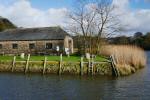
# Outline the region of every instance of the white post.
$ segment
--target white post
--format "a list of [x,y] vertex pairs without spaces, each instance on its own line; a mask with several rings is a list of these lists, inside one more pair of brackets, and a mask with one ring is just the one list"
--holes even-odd
[[62,54],[60,54],[60,60],[62,63]]
[[60,58],[59,67],[59,76],[61,73],[62,61],[62,54],[60,54]]
[[45,57],[44,62],[43,70],[43,74],[45,74],[46,67],[47,57]]
[[28,69],[29,62],[30,56],[30,55],[29,53],[28,56],[26,64],[25,73],[27,73]]
[[16,56],[14,56],[13,60],[12,69],[12,73],[14,70],[16,60]]
[[80,74],[83,75],[83,57],[81,57],[81,61],[80,70]]

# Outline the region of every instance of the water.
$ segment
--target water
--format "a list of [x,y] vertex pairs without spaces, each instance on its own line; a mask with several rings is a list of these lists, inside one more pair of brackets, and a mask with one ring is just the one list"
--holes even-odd
[[148,57],[149,59],[148,60],[147,67],[130,76],[118,78],[100,76],[94,77],[89,77],[85,76],[81,77],[79,76],[68,76],[70,75],[65,76],[49,75],[44,76],[35,74],[33,75],[15,74],[1,73],[0,76],[0,100],[150,100],[150,52],[147,52]]

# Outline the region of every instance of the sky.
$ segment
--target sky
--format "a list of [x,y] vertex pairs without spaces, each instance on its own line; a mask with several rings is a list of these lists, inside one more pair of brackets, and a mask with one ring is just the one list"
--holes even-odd
[[[21,27],[39,27],[58,26],[65,26],[67,18],[66,17],[66,12],[68,12],[74,5],[74,0],[0,0],[0,16],[7,18],[15,24],[16,26]],[[120,16],[121,22],[119,22],[127,26],[127,33],[134,33],[138,31],[143,32],[143,33],[150,32],[150,0],[112,0],[112,4],[117,6],[116,13],[124,13],[122,14],[124,15]]]

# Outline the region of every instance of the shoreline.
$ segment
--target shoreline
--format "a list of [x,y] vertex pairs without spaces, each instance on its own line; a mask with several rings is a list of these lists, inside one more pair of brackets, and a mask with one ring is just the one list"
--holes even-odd
[[89,65],[92,63],[87,62],[83,62],[83,64],[80,63],[82,62],[67,62],[61,61],[63,62],[55,61],[46,61],[46,64],[45,61],[28,61],[28,64],[27,61],[17,61],[14,63],[11,61],[0,61],[0,72],[12,72],[17,73],[15,72],[24,73],[33,73],[50,74],[56,74],[61,75],[65,74],[76,75],[104,75],[113,76],[112,68],[111,63],[107,62],[94,62],[93,65],[93,70],[91,73],[91,69]]

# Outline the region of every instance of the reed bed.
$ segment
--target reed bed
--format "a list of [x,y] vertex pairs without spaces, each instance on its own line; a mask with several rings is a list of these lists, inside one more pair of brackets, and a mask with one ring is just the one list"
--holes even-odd
[[145,65],[146,67],[146,56],[144,50],[136,46],[126,45],[106,45],[108,46],[103,46],[101,50],[101,54],[105,56],[108,56],[113,55],[116,63],[116,67],[117,66],[119,70],[122,75],[127,75],[134,72],[138,69],[143,68]]

